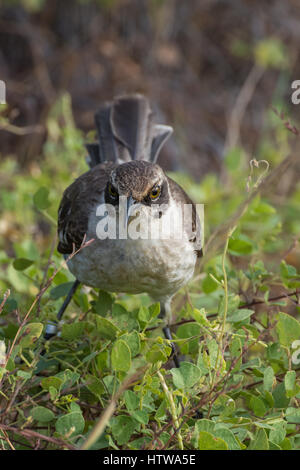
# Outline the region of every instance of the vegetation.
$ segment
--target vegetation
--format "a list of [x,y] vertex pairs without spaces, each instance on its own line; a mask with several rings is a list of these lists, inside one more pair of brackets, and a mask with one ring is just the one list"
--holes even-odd
[[[296,249],[300,231],[300,182],[291,178],[295,159],[287,137],[297,140],[297,129],[270,110],[260,153],[249,165],[248,157],[242,148],[236,146],[227,151],[222,185],[212,173],[196,184],[188,176],[173,174],[196,202],[205,204],[206,247],[203,262],[193,281],[175,297],[173,304],[174,319],[172,329],[181,358],[180,369],[173,368],[170,344],[162,335],[158,304],[152,304],[147,296],[116,295],[83,287],[79,289],[59,326],[60,334],[47,342],[42,337],[47,321],[55,321],[57,312],[73,280],[56,248],[56,212],[63,190],[76,177],[86,169],[82,133],[74,126],[69,95],[65,95],[53,106],[47,121],[48,138],[44,148],[44,161],[40,164],[32,163],[26,172],[21,171],[16,160],[8,157],[1,162],[0,281],[0,380],[0,446],[5,449],[78,449],[300,449],[300,392],[299,371],[300,351],[299,262]],[[281,196],[280,187],[285,175],[289,175],[289,193]]]

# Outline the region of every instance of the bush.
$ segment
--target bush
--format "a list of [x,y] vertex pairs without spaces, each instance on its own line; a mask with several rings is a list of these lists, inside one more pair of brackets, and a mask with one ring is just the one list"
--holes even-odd
[[[61,334],[46,342],[42,339],[45,323],[56,320],[56,314],[73,280],[56,249],[56,210],[64,188],[85,169],[81,133],[71,124],[69,98],[65,96],[54,107],[48,121],[49,137],[44,149],[45,157],[40,166],[33,165],[27,173],[20,172],[15,160],[7,159],[1,163],[1,173],[6,175],[1,192],[1,258],[0,287],[2,293],[0,324],[0,434],[4,448],[26,448],[161,449],[294,449],[300,448],[299,379],[299,267],[296,248],[300,230],[300,187],[298,181],[290,185],[288,193],[276,195],[278,183],[294,162],[292,156],[278,162],[286,142],[276,149],[276,166],[271,159],[263,162],[252,161],[250,171],[243,148],[230,149],[225,159],[227,181],[222,186],[214,175],[208,175],[199,185],[183,175],[173,175],[196,202],[205,203],[206,248],[201,268],[188,287],[177,295],[173,303],[174,319],[172,329],[181,360],[180,368],[173,368],[170,342],[162,337],[159,304],[152,304],[147,296],[116,295],[83,287],[78,290],[59,327]],[[282,135],[281,121],[269,118],[273,133]],[[263,160],[265,145],[267,136],[261,146]],[[57,127],[58,116],[64,125]]]

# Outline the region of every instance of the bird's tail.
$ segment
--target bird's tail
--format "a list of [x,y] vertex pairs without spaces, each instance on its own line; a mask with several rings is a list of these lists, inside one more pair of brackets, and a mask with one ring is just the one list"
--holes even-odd
[[88,152],[88,163],[91,168],[100,163],[110,161],[121,163],[132,160],[145,160],[155,163],[162,147],[173,131],[172,127],[163,125],[158,125],[153,123],[153,114],[150,108],[148,100],[144,96],[137,94],[118,97],[111,102],[104,104],[95,115],[95,120],[99,142],[86,145]]

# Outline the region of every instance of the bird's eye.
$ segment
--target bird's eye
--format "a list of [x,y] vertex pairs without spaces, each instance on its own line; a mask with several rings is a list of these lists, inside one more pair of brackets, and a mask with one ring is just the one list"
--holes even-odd
[[116,198],[118,194],[115,188],[110,184],[109,185],[109,189],[108,187],[109,193],[113,198]]
[[151,190],[150,195],[151,200],[156,200],[159,196],[161,191],[160,187],[156,186],[158,187],[155,187]]

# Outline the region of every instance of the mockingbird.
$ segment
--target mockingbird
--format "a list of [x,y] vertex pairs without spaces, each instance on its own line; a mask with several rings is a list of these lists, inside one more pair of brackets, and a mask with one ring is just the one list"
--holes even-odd
[[[197,259],[202,254],[200,222],[194,204],[181,187],[165,174],[156,161],[162,147],[173,131],[169,126],[154,124],[151,110],[147,99],[141,95],[121,96],[102,106],[95,116],[99,142],[87,145],[89,170],[74,181],[64,192],[58,213],[58,251],[66,257],[82,245],[83,240],[94,239],[93,243],[85,247],[67,262],[76,280],[58,315],[60,319],[79,283],[113,292],[148,293],[154,301],[159,301],[161,306],[160,317],[165,319],[164,333],[167,339],[171,339],[169,324],[171,317],[170,302],[175,293],[190,280],[193,275]],[[54,326],[49,326],[46,335],[49,339],[54,333]],[[178,361],[175,354],[174,359],[178,367]]]

